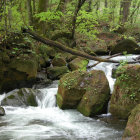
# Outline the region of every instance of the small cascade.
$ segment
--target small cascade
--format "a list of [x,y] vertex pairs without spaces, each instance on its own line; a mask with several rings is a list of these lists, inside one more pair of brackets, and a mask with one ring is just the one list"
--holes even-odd
[[1,95],[0,96],[0,104],[1,106],[1,101],[4,99],[6,94],[5,93]]
[[58,81],[54,81],[52,85],[51,84],[48,88],[40,89],[40,90],[42,94],[42,97],[41,98],[37,97],[36,98],[37,102],[39,107],[43,109],[47,108],[56,107],[56,97],[58,86]]
[[[96,119],[98,118],[91,118],[83,116],[82,114],[75,110],[69,109],[71,110],[63,110],[59,109],[56,105],[56,96],[58,88],[58,81],[54,81],[54,83],[50,86],[40,90],[42,94],[38,94],[36,98],[38,103],[38,107],[32,107],[30,106],[25,108],[23,107],[3,106],[6,112],[5,116],[0,118],[0,139],[5,140],[13,139],[14,140],[47,140],[54,139],[63,140],[61,139],[74,140],[82,139],[91,140],[121,140],[122,138],[123,132],[125,125],[117,122],[117,125],[105,123],[102,121]],[[106,75],[110,86],[112,92],[115,80],[111,77],[112,73],[112,69],[115,64],[109,63],[99,63],[96,67],[89,69],[91,70],[95,69],[104,71]],[[128,56],[127,58],[124,56],[119,56],[112,59],[115,60],[130,60],[138,56]],[[0,95],[0,101],[5,98],[5,94]],[[94,61],[89,61],[89,66],[97,62]]]
[[[117,65],[113,63],[107,63],[103,62],[101,63],[100,63],[94,67],[89,69],[89,71],[94,70],[100,70],[104,71],[105,74],[109,82],[110,87],[111,91],[112,94],[114,85],[116,79],[112,78],[112,69]],[[130,55],[128,56],[118,56],[111,59],[112,60],[123,61],[121,60],[129,61],[127,62],[131,61],[137,57],[139,55]],[[89,62],[89,66],[94,64],[98,62],[97,61],[91,60]],[[107,58],[107,56],[103,56],[103,58]]]
[[57,88],[53,88],[49,89],[45,88],[46,89],[40,89],[40,91],[41,91],[43,95],[42,94],[42,99],[40,100],[37,96],[36,100],[37,98],[38,106],[41,108],[57,107],[56,106],[56,98]]

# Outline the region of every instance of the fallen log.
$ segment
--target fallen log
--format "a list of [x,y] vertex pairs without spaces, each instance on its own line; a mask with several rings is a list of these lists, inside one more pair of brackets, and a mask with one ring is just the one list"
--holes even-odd
[[[119,54],[115,54],[105,59],[110,59],[115,57],[118,56],[119,56],[123,53],[117,53]],[[86,67],[89,68],[87,69],[94,67],[102,62],[98,62],[94,64]]]
[[[74,55],[78,56],[92,60],[93,60],[101,62],[116,63],[120,63],[120,61],[111,60],[98,57],[94,56],[92,56],[84,52],[79,51],[68,47],[63,45],[64,44],[58,43],[60,42],[53,41],[49,39],[42,37],[36,33],[32,31],[29,29],[22,29],[23,33],[29,33],[33,39],[34,39],[43,43],[52,47],[57,48],[63,51],[71,54]],[[134,61],[130,62],[127,63],[135,63],[140,62],[140,61]]]

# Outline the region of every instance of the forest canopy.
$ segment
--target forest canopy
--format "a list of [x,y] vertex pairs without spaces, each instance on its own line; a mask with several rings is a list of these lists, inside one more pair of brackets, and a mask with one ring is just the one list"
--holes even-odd
[[0,31],[3,31],[5,34],[10,31],[19,31],[22,27],[27,26],[33,29],[37,29],[39,31],[43,34],[49,36],[49,34],[55,31],[59,31],[72,32],[73,36],[74,36],[75,31],[86,35],[92,38],[96,38],[96,34],[100,33],[99,27],[102,26],[102,30],[111,30],[111,31],[119,29],[119,27],[125,26],[127,28],[133,28],[138,26],[140,22],[140,16],[139,18],[140,12],[139,10],[140,6],[140,0],[21,0],[0,0]]

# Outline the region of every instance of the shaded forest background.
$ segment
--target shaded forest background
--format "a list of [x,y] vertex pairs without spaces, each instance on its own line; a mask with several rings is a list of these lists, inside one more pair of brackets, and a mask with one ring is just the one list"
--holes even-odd
[[140,38],[139,37],[140,27],[139,22],[140,24],[140,0],[21,0],[0,0],[0,41],[6,40],[10,33],[16,32],[20,32],[22,27],[29,27],[34,30],[38,32],[39,34],[51,39],[59,41],[71,47],[75,47],[75,46],[79,49],[85,49],[83,50],[89,53],[94,54],[91,50],[91,46],[96,46],[97,43],[99,48],[104,49],[105,47],[104,43],[110,46],[114,43],[113,40],[117,38],[118,40],[122,38],[128,38],[139,42]]

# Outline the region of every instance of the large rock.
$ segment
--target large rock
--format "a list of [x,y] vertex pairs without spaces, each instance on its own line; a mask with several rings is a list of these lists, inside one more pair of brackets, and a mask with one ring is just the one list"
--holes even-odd
[[65,61],[64,57],[58,57],[60,56],[56,57],[52,60],[52,64],[53,66],[57,66],[61,67],[62,66],[66,66],[67,62]]
[[116,80],[113,93],[111,97],[110,107],[109,111],[113,114],[112,115],[122,119],[127,119],[132,109],[138,104],[140,104],[140,69],[140,65],[126,65],[119,69],[118,73],[117,71],[117,76],[118,76]]
[[78,108],[79,111],[86,116],[91,116],[96,115],[105,111],[106,111],[106,109],[109,98],[110,91],[108,82],[105,76],[104,72],[100,71],[93,71],[89,72],[77,70],[78,71],[74,71],[63,76],[60,80],[57,96],[57,102],[58,106],[62,109],[65,109]]
[[16,88],[20,88],[25,86],[29,87],[35,81],[37,73],[38,65],[36,57],[33,57],[32,55],[32,59],[27,55],[28,56],[23,56],[25,55],[19,57],[11,59],[11,60],[8,64],[3,61],[0,62],[0,90],[1,92],[5,91],[9,91]]
[[5,115],[5,111],[3,107],[0,106],[0,116],[4,116]]
[[116,45],[115,45],[114,49],[112,46],[111,50],[112,54],[114,54],[126,51],[127,53],[132,54],[139,54],[140,53],[140,49],[139,45],[134,42],[134,41],[127,39],[121,41]]
[[88,64],[88,60],[81,58],[77,57],[79,58],[77,58],[73,60],[69,63],[69,68],[73,71],[74,70],[78,70],[78,69],[82,70],[86,70],[86,68]]
[[87,84],[86,91],[83,97],[78,106],[78,111],[85,115],[86,116],[92,116],[103,113],[106,113],[106,108],[107,108],[110,95],[110,90],[108,81],[103,71],[91,71],[89,74],[89,79],[86,80]]
[[6,93],[6,97],[1,101],[1,105],[16,106],[37,106],[36,95],[39,95],[40,93],[40,91],[39,90],[35,90],[28,88],[21,88],[23,89],[15,90],[13,91],[8,93],[7,95]]
[[61,76],[69,72],[69,70],[67,66],[57,67],[56,65],[55,67],[51,67],[47,68],[48,79],[49,78],[53,80],[57,80],[60,79]]
[[74,71],[72,72],[71,72],[65,75],[60,79],[59,84],[57,96],[57,102],[58,106],[62,109],[66,109],[77,108],[77,106],[79,103],[86,90],[86,89],[83,88],[85,83],[83,82],[85,81],[84,78],[86,74],[86,72],[82,71]]
[[140,140],[140,104],[136,106],[132,111],[130,116],[129,117],[126,128],[125,129],[123,137],[123,140]]

